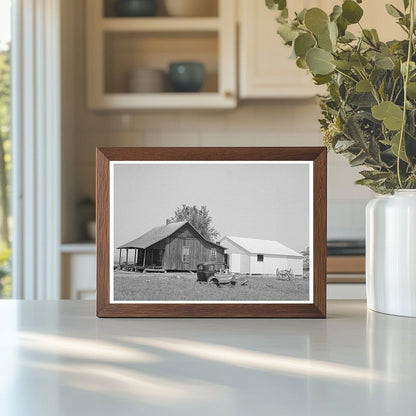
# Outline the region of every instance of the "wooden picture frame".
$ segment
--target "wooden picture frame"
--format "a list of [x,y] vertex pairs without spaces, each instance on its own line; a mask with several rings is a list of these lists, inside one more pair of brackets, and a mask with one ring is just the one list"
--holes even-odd
[[[217,148],[97,148],[96,185],[97,215],[97,317],[153,317],[238,318],[326,318],[326,270],[327,160],[327,150],[323,147],[263,147]],[[114,166],[122,163],[137,165],[148,164],[153,165],[158,163],[163,166],[193,164],[209,169],[209,164],[213,164],[212,169],[223,165],[247,165],[252,163],[257,166],[274,165],[291,166],[307,164],[310,168],[308,177],[309,195],[309,241],[311,245],[311,275],[308,299],[304,301],[239,301],[235,302],[219,301],[207,301],[190,302],[184,301],[154,302],[140,301],[136,302],[115,300],[113,290],[115,271],[115,249],[111,240],[112,230],[111,204]],[[135,248],[134,265],[138,265],[137,258],[141,248]],[[257,261],[263,261],[263,255],[257,254]],[[128,249],[125,265],[129,265]],[[304,280],[291,283],[301,285]],[[219,290],[233,290],[228,287]],[[212,247],[216,247],[216,243],[210,243]],[[146,267],[145,259],[142,267]],[[189,249],[185,254],[189,256]],[[120,254],[123,247],[119,248]]]

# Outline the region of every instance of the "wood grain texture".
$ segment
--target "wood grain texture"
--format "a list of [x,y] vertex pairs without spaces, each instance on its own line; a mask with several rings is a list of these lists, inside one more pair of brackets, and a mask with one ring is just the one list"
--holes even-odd
[[109,176],[109,159],[97,148],[96,155],[96,216],[97,238],[96,242],[97,262],[96,266],[97,274],[97,280],[96,284],[97,290],[97,316],[101,316],[109,305],[110,291],[110,281],[109,276],[110,272],[109,251],[109,237],[110,223],[109,219],[110,211],[109,197],[110,199]]
[[[245,318],[326,318],[326,239],[327,179],[326,168],[327,152],[325,147],[263,147],[217,148],[147,148],[97,148],[97,155],[97,299],[97,317],[170,317]],[[109,193],[109,165],[110,161],[126,161],[134,161],[165,160],[190,161],[313,161],[313,208],[314,212],[313,227],[313,248],[314,270],[313,303],[309,304],[294,303],[290,304],[251,303],[237,304],[206,304],[202,303],[194,304],[110,304],[109,235],[110,216]]]
[[339,273],[331,274],[327,273],[327,283],[361,283],[361,284],[366,282],[365,275],[366,274],[343,274]]
[[334,274],[338,273],[345,274],[365,274],[365,256],[328,256],[327,262],[328,262],[327,268],[327,272]]
[[320,147],[321,151],[313,160],[313,203],[314,207],[313,216],[313,242],[314,248],[313,253],[314,283],[313,287],[314,293],[314,304],[322,315],[322,317],[326,317],[326,283],[327,239],[327,149]]

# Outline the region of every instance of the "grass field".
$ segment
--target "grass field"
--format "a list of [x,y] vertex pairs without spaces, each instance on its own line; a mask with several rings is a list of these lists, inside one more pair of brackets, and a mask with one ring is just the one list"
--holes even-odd
[[[309,300],[309,279],[294,280],[294,282],[277,280],[276,276],[241,276],[235,287],[227,285],[219,288],[215,286],[197,283],[196,274],[184,273],[148,274],[114,271],[114,300],[119,301],[277,301],[281,300],[288,301]],[[248,284],[242,287],[239,283],[248,279]]]

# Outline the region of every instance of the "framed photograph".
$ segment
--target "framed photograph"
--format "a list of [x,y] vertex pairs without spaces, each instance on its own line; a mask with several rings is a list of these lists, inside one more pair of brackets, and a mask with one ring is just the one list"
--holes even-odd
[[322,147],[245,147],[241,148],[97,148],[97,317],[138,317],[305,318],[324,318],[326,314],[326,149]]

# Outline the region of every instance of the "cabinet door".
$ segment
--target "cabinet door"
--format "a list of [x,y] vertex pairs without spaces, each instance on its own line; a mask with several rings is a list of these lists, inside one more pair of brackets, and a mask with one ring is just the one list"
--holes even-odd
[[[375,28],[378,32],[379,36],[382,41],[387,41],[395,39],[404,39],[406,36],[405,32],[395,23],[396,19],[389,15],[386,10],[385,5],[387,3],[395,5],[398,9],[403,10],[403,0],[391,0],[387,1],[373,0],[366,0],[360,5],[363,9],[364,13],[361,24],[364,28]],[[350,30],[355,33],[359,32],[359,28],[356,25],[355,30]]]
[[[240,26],[240,47],[239,51],[240,67],[240,98],[297,98],[312,97],[319,93],[322,89],[314,85],[311,76],[301,69],[297,67],[294,60],[289,58],[292,50],[284,45],[282,40],[277,34],[276,12],[268,10],[264,1],[239,0]],[[296,10],[313,7],[319,7],[330,10],[330,0],[300,0],[296,2]]]
[[[239,0],[240,30],[240,98],[297,98],[310,97],[325,91],[322,87],[314,86],[310,75],[296,66],[295,61],[289,58],[291,51],[283,42],[277,34],[276,12],[268,10],[263,1]],[[384,3],[379,0],[366,0],[361,5],[365,12],[361,23],[364,27],[377,29],[382,40],[401,39],[404,34],[391,16],[387,14]],[[289,6],[291,11],[299,11],[304,8],[319,7],[327,12],[331,11],[334,4],[342,4],[341,0],[298,0]],[[388,2],[396,5],[399,9],[403,8],[402,0],[393,0]],[[348,29],[357,34],[360,30],[357,24]]]
[[96,285],[96,258],[95,254],[89,253],[65,253],[62,257],[62,298],[74,300],[91,300],[95,299]]

